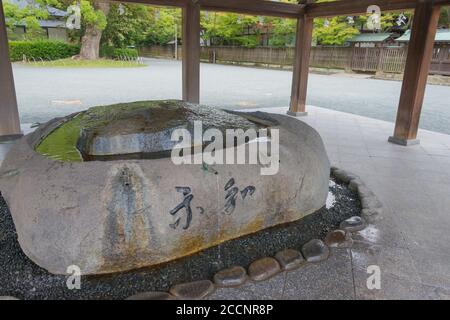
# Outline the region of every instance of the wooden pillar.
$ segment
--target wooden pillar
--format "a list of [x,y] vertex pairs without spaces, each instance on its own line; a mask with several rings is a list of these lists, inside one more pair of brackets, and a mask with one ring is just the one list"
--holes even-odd
[[0,141],[2,141],[16,138],[22,135],[21,133],[18,110],[11,64],[9,58],[9,52],[7,35],[2,0],[0,0]]
[[302,116],[307,114],[305,110],[306,99],[310,56],[313,25],[313,19],[306,16],[299,18],[297,22],[295,55],[293,71],[292,86],[290,106],[288,113],[289,115],[298,116]]
[[184,8],[183,6],[183,34],[182,57],[182,95],[183,101],[194,103],[199,103],[200,71],[200,6],[197,0],[190,0]]
[[433,1],[424,0],[420,0],[417,4],[415,11],[404,74],[394,133],[389,139],[390,142],[406,146],[409,145],[418,144],[420,140],[416,140],[421,111],[433,49],[440,11],[440,6],[433,6]]

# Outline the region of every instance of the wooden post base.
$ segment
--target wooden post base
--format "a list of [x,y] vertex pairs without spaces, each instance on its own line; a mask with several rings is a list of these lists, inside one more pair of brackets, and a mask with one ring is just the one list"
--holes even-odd
[[287,116],[288,115],[296,117],[300,117],[307,116],[308,114],[308,112],[296,112],[288,110],[287,112]]
[[392,136],[391,135],[388,139],[388,142],[404,146],[411,146],[420,144],[420,140],[418,139],[403,139]]

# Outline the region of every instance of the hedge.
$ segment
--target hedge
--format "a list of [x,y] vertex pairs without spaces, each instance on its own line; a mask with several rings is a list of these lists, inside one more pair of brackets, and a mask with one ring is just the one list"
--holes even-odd
[[9,44],[10,61],[18,61],[23,60],[24,55],[27,59],[44,60],[54,60],[66,58],[70,57],[79,53],[80,49],[79,45],[74,45],[59,41],[41,40],[36,41],[10,41]]
[[125,58],[134,59],[138,58],[138,52],[136,49],[132,48],[116,48],[109,46],[102,46],[100,50],[100,56],[110,58],[117,59],[121,59]]

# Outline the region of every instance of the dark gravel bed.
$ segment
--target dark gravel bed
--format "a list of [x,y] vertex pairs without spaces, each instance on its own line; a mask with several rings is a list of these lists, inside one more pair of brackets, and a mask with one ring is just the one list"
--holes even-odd
[[246,267],[253,261],[261,257],[274,255],[277,251],[287,248],[293,248],[300,249],[303,244],[314,238],[324,238],[329,231],[337,228],[341,221],[355,215],[360,215],[360,203],[357,195],[342,184],[330,185],[330,191],[335,197],[335,205],[328,209],[325,207],[310,215],[295,222],[267,229],[248,236],[233,240],[184,258],[168,263],[159,266],[110,275],[82,277],[80,290],[69,290],[66,285],[67,277],[49,273],[35,264],[22,252],[18,243],[14,225],[9,210],[0,194],[0,296],[10,295],[22,299],[122,299],[140,292],[158,290],[167,290],[171,285],[192,280],[211,279],[216,271],[234,265],[240,265]]

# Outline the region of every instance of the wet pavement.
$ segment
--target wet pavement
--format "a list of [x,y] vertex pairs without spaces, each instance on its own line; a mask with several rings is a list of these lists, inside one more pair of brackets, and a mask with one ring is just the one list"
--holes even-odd
[[[318,130],[324,140],[328,154],[333,165],[357,174],[377,196],[383,204],[383,213],[378,221],[369,224],[367,228],[353,234],[354,245],[351,249],[331,249],[331,255],[328,260],[319,264],[312,264],[292,272],[278,275],[266,284],[258,284],[256,288],[233,291],[229,289],[219,290],[210,298],[262,298],[270,296],[275,298],[294,299],[450,299],[450,233],[450,163],[450,136],[424,130],[419,131],[420,146],[404,147],[387,143],[387,137],[393,133],[394,124],[386,122],[315,107],[307,106],[308,116],[300,118]],[[379,267],[381,289],[368,289],[367,282],[373,271],[372,266]],[[288,108],[275,108],[264,111],[285,113]]]
[[[13,67],[20,114],[22,123],[43,122],[57,116],[62,116],[97,105],[103,105],[141,100],[181,99],[181,61],[145,59],[148,67],[136,68],[98,69],[30,67],[15,63]],[[287,71],[201,63],[201,103],[235,109],[279,107],[288,107],[291,88],[292,71]],[[401,82],[369,79],[365,76],[343,74],[330,75],[311,74],[308,84],[308,103],[313,105],[389,121],[394,121],[400,94]],[[426,92],[420,126],[426,129],[450,134],[450,86],[428,85]]]

